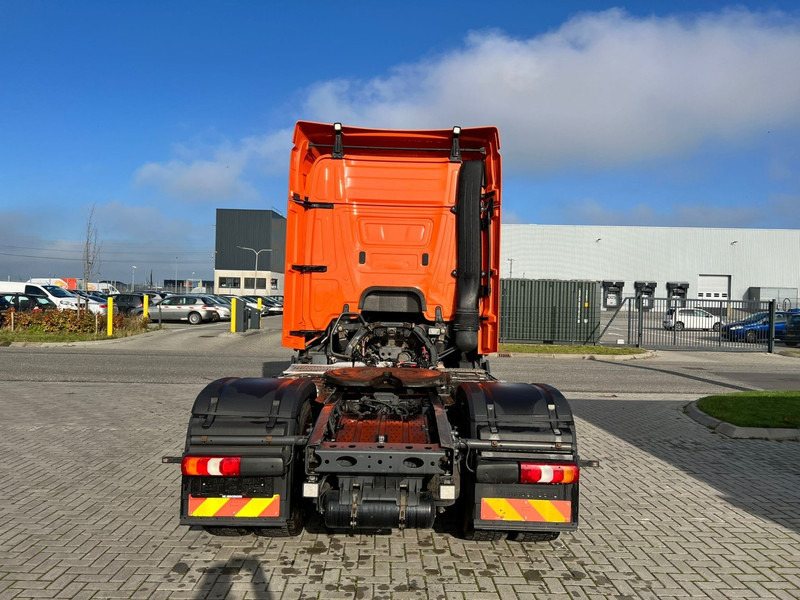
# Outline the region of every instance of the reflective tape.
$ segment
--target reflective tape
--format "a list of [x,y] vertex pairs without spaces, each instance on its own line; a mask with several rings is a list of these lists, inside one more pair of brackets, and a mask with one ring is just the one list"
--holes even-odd
[[195,517],[262,518],[276,518],[280,516],[280,496],[276,495],[266,498],[196,498],[190,495],[189,497],[188,516]]
[[493,498],[481,498],[481,520],[496,521],[554,522],[566,523],[571,521],[571,501]]

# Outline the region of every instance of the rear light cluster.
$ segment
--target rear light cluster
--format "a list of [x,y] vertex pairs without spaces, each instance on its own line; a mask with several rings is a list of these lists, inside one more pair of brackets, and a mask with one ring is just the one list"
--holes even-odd
[[580,470],[577,464],[572,463],[558,464],[534,463],[520,463],[520,483],[542,483],[565,484],[577,482],[579,478],[579,474]]
[[241,457],[199,457],[187,456],[182,459],[181,468],[183,475],[194,476],[228,476],[233,477],[240,476],[241,470]]

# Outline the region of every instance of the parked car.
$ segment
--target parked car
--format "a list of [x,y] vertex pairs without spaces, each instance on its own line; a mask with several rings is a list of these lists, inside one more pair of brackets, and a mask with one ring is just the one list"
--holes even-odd
[[163,299],[172,294],[168,292],[159,291],[155,290],[145,290],[140,293],[147,294],[150,298],[150,304],[153,305],[160,303]]
[[120,313],[130,315],[136,309],[143,309],[145,295],[149,297],[148,305],[150,309],[161,302],[161,295],[153,295],[149,292],[141,293],[125,293],[115,294],[111,296],[113,299],[115,308],[118,308]]
[[[78,304],[77,308],[86,307],[91,313],[102,315],[107,315],[108,303],[106,298],[100,296],[96,296],[93,292],[87,292],[83,290],[70,290],[70,292],[78,298]],[[115,306],[114,311],[114,315],[119,313],[118,307]]]
[[[159,319],[169,321],[176,321],[185,320],[192,324],[198,324],[202,322],[219,320],[220,315],[213,303],[208,301],[202,296],[188,294],[186,295],[171,295],[160,302],[149,314],[151,319]],[[143,314],[143,308],[139,308],[132,311],[131,315],[139,315]]]
[[663,327],[667,329],[672,329],[676,331],[689,330],[708,330],[719,331],[722,324],[720,318],[702,309],[694,308],[669,308],[663,319]]
[[205,302],[214,307],[218,314],[218,318],[213,320],[230,320],[232,308],[230,303],[227,299],[221,298],[215,295],[208,295],[201,297]]
[[[721,333],[722,337],[730,341],[737,341],[741,342],[754,343],[759,341],[764,342],[768,340],[769,332],[769,312],[759,312],[739,321],[727,324],[722,326]],[[782,311],[775,311],[775,337],[780,340],[784,335],[786,327],[787,316],[798,313]]]
[[57,309],[56,305],[48,297],[44,296],[14,292],[0,293],[0,325],[5,322],[7,311],[13,308],[15,312],[27,312],[25,311],[38,312],[53,309]]
[[262,302],[262,307],[263,311],[262,315],[265,313],[269,315],[283,314],[283,304],[282,299],[272,296],[261,296]]
[[780,339],[788,346],[795,347],[800,343],[800,313],[794,313],[787,315],[786,326]]

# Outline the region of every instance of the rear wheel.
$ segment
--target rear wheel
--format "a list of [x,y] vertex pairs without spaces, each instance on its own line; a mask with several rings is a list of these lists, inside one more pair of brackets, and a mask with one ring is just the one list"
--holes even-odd
[[229,537],[249,535],[251,532],[247,528],[212,526],[205,526],[203,529],[208,533],[212,535],[219,536]]
[[750,330],[746,332],[745,337],[745,341],[748,343],[755,343],[757,340],[757,335],[755,331]]
[[677,322],[674,327],[674,330],[677,331],[683,331],[684,329],[684,324],[681,322]]
[[[294,469],[292,473],[291,490],[291,505],[289,518],[281,527],[259,528],[254,529],[256,535],[267,537],[292,537],[302,534],[304,527],[305,516],[302,504],[303,503],[302,488],[304,473],[303,461],[295,454],[293,459]],[[303,405],[297,418],[297,424],[296,435],[303,435],[312,423],[312,411],[311,402],[307,400]],[[295,453],[300,452],[297,447],[293,449]]]
[[188,319],[189,323],[195,325],[201,323],[202,319],[201,315],[199,313],[193,312],[188,315]]
[[508,539],[519,542],[543,542],[552,541],[558,538],[561,532],[514,532],[510,534]]
[[721,326],[720,322],[715,322],[712,328],[712,330],[715,332],[719,332],[721,328]]
[[463,537],[465,539],[475,541],[500,541],[506,538],[506,532],[491,530],[477,530],[473,529],[470,531],[465,531]]

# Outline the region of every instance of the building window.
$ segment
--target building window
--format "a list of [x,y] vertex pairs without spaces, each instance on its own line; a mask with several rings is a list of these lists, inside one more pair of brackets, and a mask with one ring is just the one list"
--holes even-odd
[[244,289],[260,289],[266,289],[266,278],[259,278],[256,280],[256,284],[255,288],[254,287],[254,278],[250,277],[249,278],[245,277],[244,280]]
[[222,289],[233,288],[240,288],[241,278],[237,277],[220,277],[218,287]]
[[278,288],[278,279],[276,278],[272,278],[271,281],[271,289],[273,290],[277,290]]

